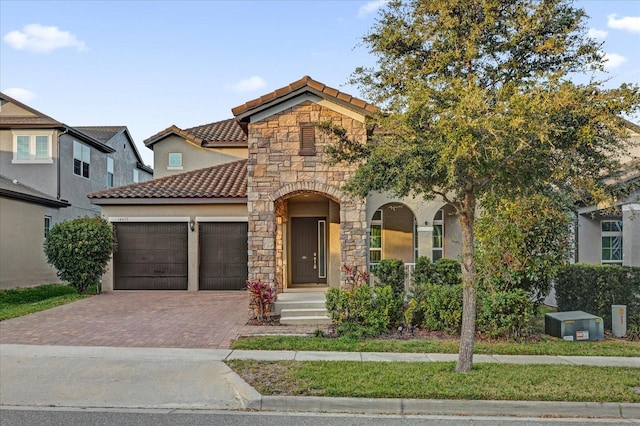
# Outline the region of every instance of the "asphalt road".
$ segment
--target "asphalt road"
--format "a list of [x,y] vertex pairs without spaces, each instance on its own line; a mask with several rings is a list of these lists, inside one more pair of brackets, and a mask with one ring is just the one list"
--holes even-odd
[[439,426],[470,425],[502,426],[579,425],[601,425],[606,426],[639,423],[621,419],[568,419],[546,418],[484,417],[423,416],[327,414],[285,413],[226,411],[142,410],[69,409],[43,408],[14,408],[5,406],[0,409],[0,425],[5,426],[23,426],[27,425],[50,426],[108,426],[112,425],[125,426],[198,426],[202,425],[213,426],[221,425],[254,426],[268,425],[291,426],[343,426],[347,425],[360,426],[430,425]]

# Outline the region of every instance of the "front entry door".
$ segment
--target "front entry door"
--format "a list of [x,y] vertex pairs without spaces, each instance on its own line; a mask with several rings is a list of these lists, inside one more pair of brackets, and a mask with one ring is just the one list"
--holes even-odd
[[326,284],[326,222],[325,218],[312,217],[293,217],[291,220],[291,227],[292,243],[291,247],[292,269],[292,284]]

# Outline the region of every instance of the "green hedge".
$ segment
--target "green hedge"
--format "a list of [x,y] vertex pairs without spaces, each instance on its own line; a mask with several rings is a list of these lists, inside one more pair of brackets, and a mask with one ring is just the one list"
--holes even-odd
[[606,328],[611,328],[611,305],[627,305],[627,325],[640,325],[640,267],[630,267],[611,265],[599,265],[571,264],[560,269],[556,279],[555,287],[558,311],[568,311],[581,310],[602,317]]
[[398,296],[404,292],[405,272],[404,263],[398,259],[382,259],[375,268],[374,275],[380,281],[376,284],[383,287],[388,285],[392,288],[395,296]]

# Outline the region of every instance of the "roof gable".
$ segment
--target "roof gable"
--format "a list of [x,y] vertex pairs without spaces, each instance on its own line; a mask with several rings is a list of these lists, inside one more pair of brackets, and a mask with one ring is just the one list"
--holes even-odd
[[341,107],[364,116],[370,116],[380,111],[377,107],[362,100],[340,91],[325,85],[315,80],[308,76],[304,77],[286,86],[236,107],[231,110],[238,121],[243,122],[248,122],[252,116],[259,114],[293,99],[304,95],[316,97],[316,99],[328,101]]
[[0,99],[5,102],[13,105],[14,108],[9,109],[6,105],[2,105],[2,112],[0,112],[0,126],[7,127],[63,127],[64,125],[60,122],[32,108],[9,96],[4,93],[0,92]]
[[247,147],[247,141],[245,133],[235,119],[228,119],[186,129],[183,130],[175,125],[169,127],[144,141],[145,145],[150,148],[155,144],[172,135],[181,137],[195,144],[206,148],[231,147]]

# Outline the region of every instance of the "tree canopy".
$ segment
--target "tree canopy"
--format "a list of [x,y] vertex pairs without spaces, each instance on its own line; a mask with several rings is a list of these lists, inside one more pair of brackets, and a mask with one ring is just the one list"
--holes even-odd
[[[387,4],[361,43],[376,57],[376,65],[370,68],[357,68],[351,78],[367,99],[383,108],[370,139],[366,144],[347,139],[339,128],[326,126],[338,139],[329,152],[334,161],[359,162],[361,166],[344,188],[363,197],[371,191],[386,191],[399,196],[439,197],[456,209],[461,222],[464,305],[461,344],[457,370],[466,371],[471,368],[475,327],[475,297],[474,224],[477,201],[490,194],[507,198],[539,193],[562,192],[571,198],[590,197],[599,201],[607,195],[601,176],[617,169],[619,157],[629,149],[622,116],[637,112],[640,105],[640,93],[637,85],[627,84],[608,89],[597,77],[604,69],[605,60],[601,45],[587,36],[586,13],[566,0],[395,0]],[[584,83],[575,82],[578,75],[587,76]]]

